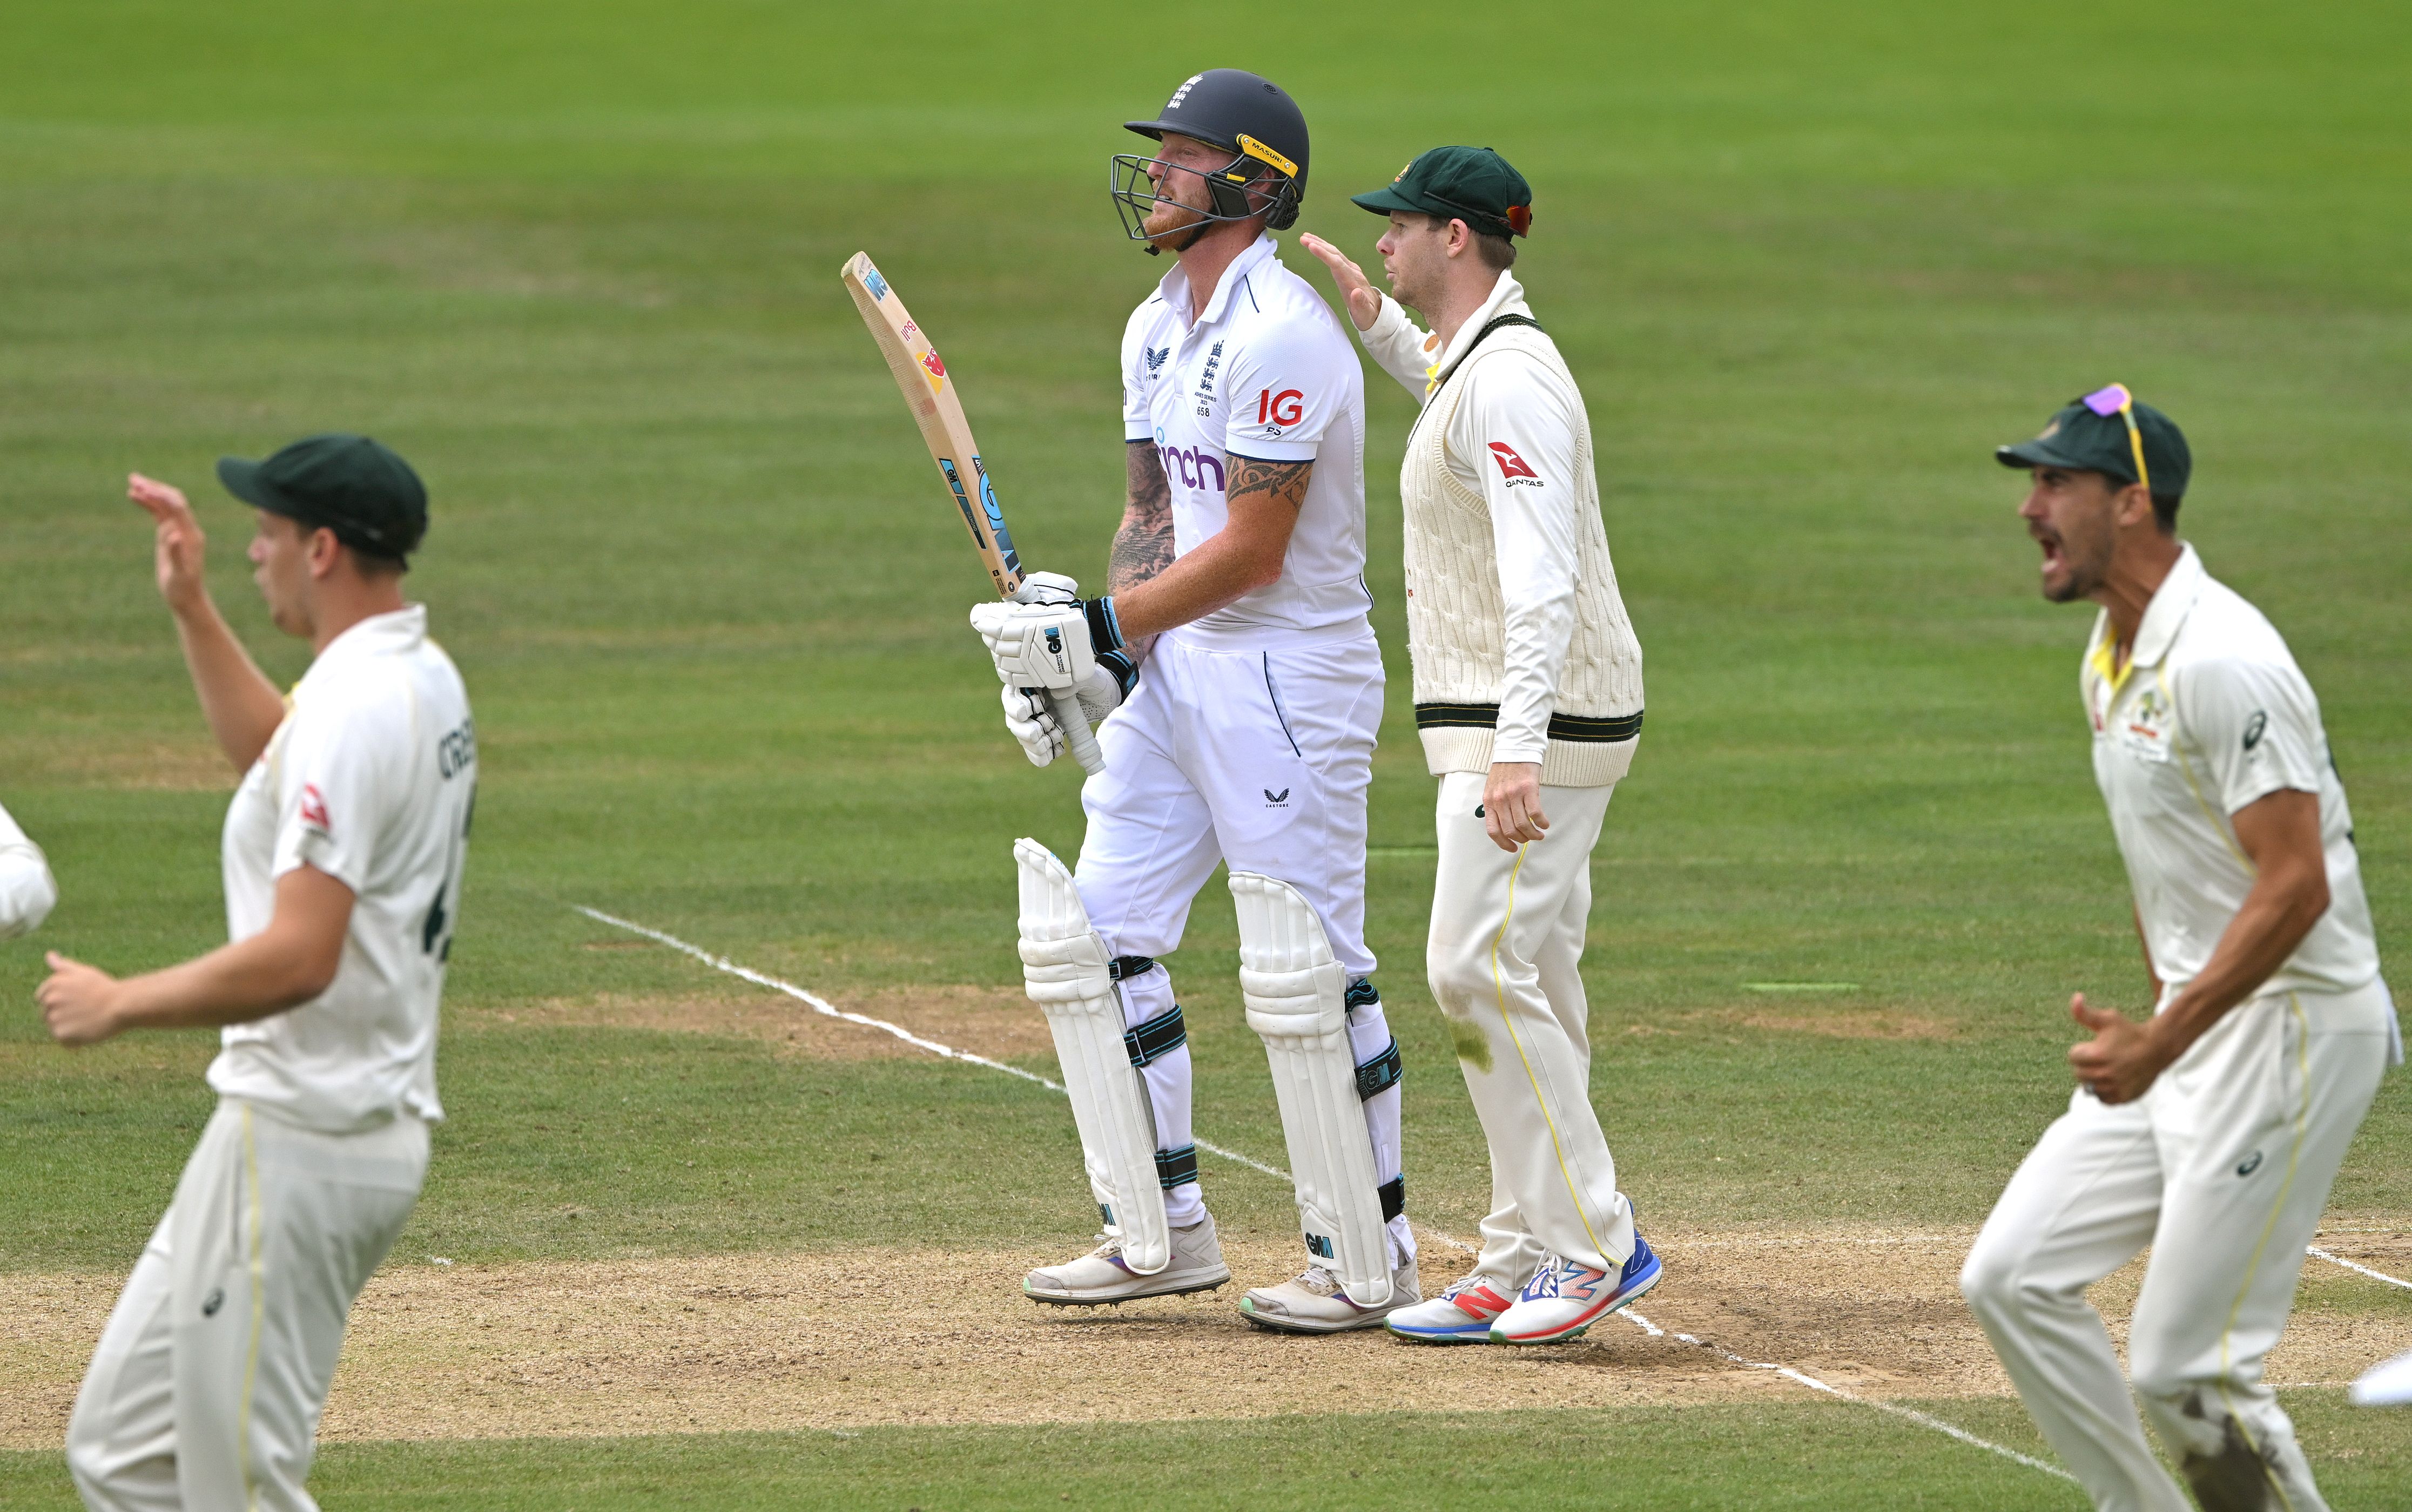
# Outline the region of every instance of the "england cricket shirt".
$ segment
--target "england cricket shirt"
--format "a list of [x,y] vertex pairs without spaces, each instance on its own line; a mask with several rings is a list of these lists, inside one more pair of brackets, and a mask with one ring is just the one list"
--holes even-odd
[[1278,580],[1195,623],[1203,630],[1317,629],[1362,618],[1373,602],[1365,585],[1364,416],[1362,372],[1346,333],[1318,293],[1274,257],[1275,242],[1266,235],[1235,259],[1195,320],[1187,276],[1176,265],[1129,319],[1122,348],[1125,440],[1156,446],[1169,486],[1176,556],[1191,550],[1224,529],[1229,458],[1316,463]]

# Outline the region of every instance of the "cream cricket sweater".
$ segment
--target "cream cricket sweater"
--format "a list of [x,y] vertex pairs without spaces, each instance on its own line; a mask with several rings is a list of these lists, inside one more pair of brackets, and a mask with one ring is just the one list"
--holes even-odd
[[1552,339],[1529,323],[1485,328],[1505,315],[1532,318],[1513,272],[1503,272],[1490,299],[1463,326],[1445,351],[1390,299],[1361,339],[1377,362],[1424,403],[1403,462],[1402,487],[1413,686],[1419,733],[1432,772],[1485,771],[1493,761],[1539,761],[1545,785],[1595,786],[1615,784],[1629,769],[1642,719],[1641,653],[1618,592],[1602,518],[1584,402]]

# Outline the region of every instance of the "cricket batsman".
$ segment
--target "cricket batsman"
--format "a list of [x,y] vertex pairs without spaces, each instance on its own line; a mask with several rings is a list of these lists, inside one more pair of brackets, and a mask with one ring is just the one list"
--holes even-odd
[[463,683],[401,582],[428,520],[421,480],[401,458],[365,436],[329,433],[299,441],[262,462],[221,459],[219,478],[258,512],[249,557],[276,626],[313,644],[316,659],[287,699],[260,672],[212,603],[204,582],[202,533],[179,490],[135,474],[128,492],[155,521],[155,566],[207,723],[243,778],[227,813],[222,849],[230,944],[188,962],[122,980],[53,952],[37,997],[53,1036],[75,1047],[140,1028],[221,1026],[222,1049],[207,1074],[219,1101],[106,1327],[67,1426],[67,1464],[86,1505],[96,1511],[313,1509],[305,1481],[350,1307],[412,1211],[429,1161],[429,1124],[442,1117],[434,1075],[438,1006],[457,912],[477,771],[474,734]]
[[1298,106],[1269,80],[1216,68],[1183,81],[1156,118],[1125,123],[1155,151],[1114,157],[1113,196],[1130,238],[1174,264],[1129,319],[1122,350],[1127,498],[1104,595],[1082,599],[1068,578],[1035,574],[1019,602],[983,604],[971,614],[1001,674],[1008,728],[1041,766],[1063,749],[1063,732],[1034,688],[1075,689],[1096,715],[1107,770],[1085,784],[1086,835],[1073,873],[1033,841],[1018,845],[1025,980],[1052,1024],[1106,1233],[1088,1255],[1027,1274],[1024,1293],[1046,1304],[1103,1304],[1217,1286],[1230,1278],[1199,1182],[1185,1029],[1163,957],[1179,946],[1193,899],[1220,861],[1229,865],[1241,934],[1243,1000],[1273,1072],[1309,1261],[1296,1279],[1246,1293],[1239,1311],[1264,1328],[1312,1334],[1369,1327],[1419,1296],[1400,1160],[1400,1058],[1370,976],[1376,963],[1363,942],[1366,800],[1385,675],[1366,610],[1362,371],[1337,319],[1314,288],[1277,261],[1269,233],[1293,224],[1308,177],[1308,130]]
[[[1476,1267],[1430,1301],[1392,1313],[1386,1324],[1398,1338],[1430,1343],[1547,1343],[1571,1339],[1655,1286],[1662,1266],[1640,1234],[1588,1094],[1587,1003],[1579,969],[1591,898],[1589,866],[1614,785],[1631,765],[1643,715],[1640,650],[1619,595],[1602,517],[1585,403],[1554,344],[1534,317],[1511,266],[1533,221],[1527,181],[1493,150],[1448,145],[1419,154],[1388,187],[1353,199],[1390,222],[1376,244],[1394,297],[1386,299],[1338,248],[1309,235],[1301,242],[1331,269],[1368,351],[1422,404],[1401,471],[1416,722],[1437,790],[1438,862],[1426,965],[1490,1148],[1494,1196]],[[1427,334],[1400,306],[1412,305],[1434,324]]]
[[56,888],[43,851],[29,839],[5,808],[0,808],[0,941],[20,936],[38,927],[56,903]]
[[[2035,439],[1997,448],[1998,461],[2031,474],[2021,516],[2040,549],[2044,597],[2101,606],[2080,670],[2094,770],[2128,875],[2155,1011],[2141,1022],[2076,993],[2071,1016],[2094,1036],[2068,1051],[2079,1088],[2010,1181],[1966,1260],[1960,1284],[2037,1423],[2100,1508],[2181,1512],[2189,1503],[2146,1443],[2136,1398],[2203,1506],[2228,1512],[2319,1512],[2324,1503],[2287,1417],[2262,1377],[2332,1182],[2386,1067],[2403,1059],[2396,1020],[2380,969],[2346,802],[2312,689],[2276,629],[2251,604],[2213,578],[2174,528],[2192,459],[2177,424],[2115,383],[2060,409]],[[2151,1246],[2128,1338],[2128,1377],[2083,1290]]]

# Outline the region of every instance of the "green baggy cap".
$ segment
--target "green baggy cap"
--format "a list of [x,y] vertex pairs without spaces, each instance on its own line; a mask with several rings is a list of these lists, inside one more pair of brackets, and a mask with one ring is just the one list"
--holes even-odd
[[[2052,466],[2103,473],[2125,484],[2139,482],[2134,449],[2124,417],[2106,400],[2107,415],[2088,403],[2121,390],[2114,387],[2073,401],[2053,415],[2042,431],[2030,441],[1997,447],[1995,460],[2008,467]],[[2140,438],[2152,492],[2163,497],[2183,497],[2190,476],[2191,451],[2180,428],[2165,413],[2140,402],[2131,402],[2131,409]]]
[[428,525],[427,493],[419,477],[402,457],[371,438],[344,432],[307,436],[259,461],[222,456],[215,468],[224,487],[243,501],[314,528],[330,528],[345,545],[376,555],[404,560],[419,546]]
[[1410,212],[1465,221],[1477,232],[1503,237],[1530,236],[1532,191],[1524,178],[1493,149],[1453,145],[1434,148],[1419,155],[1400,172],[1387,188],[1352,197],[1352,202],[1373,213]]

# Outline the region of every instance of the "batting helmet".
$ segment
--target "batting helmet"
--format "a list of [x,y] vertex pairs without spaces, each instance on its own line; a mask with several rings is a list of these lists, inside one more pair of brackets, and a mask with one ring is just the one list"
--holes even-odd
[[[1207,222],[1240,221],[1263,213],[1271,229],[1286,229],[1296,222],[1308,171],[1309,136],[1303,115],[1287,92],[1257,74],[1221,67],[1196,74],[1179,86],[1156,119],[1125,122],[1126,129],[1158,140],[1169,133],[1188,137],[1228,151],[1234,156],[1222,169],[1203,174],[1213,210],[1199,213]],[[1167,198],[1145,170],[1159,160],[1138,154],[1117,154],[1114,159],[1113,195],[1132,240],[1152,240],[1140,226],[1157,202]]]

